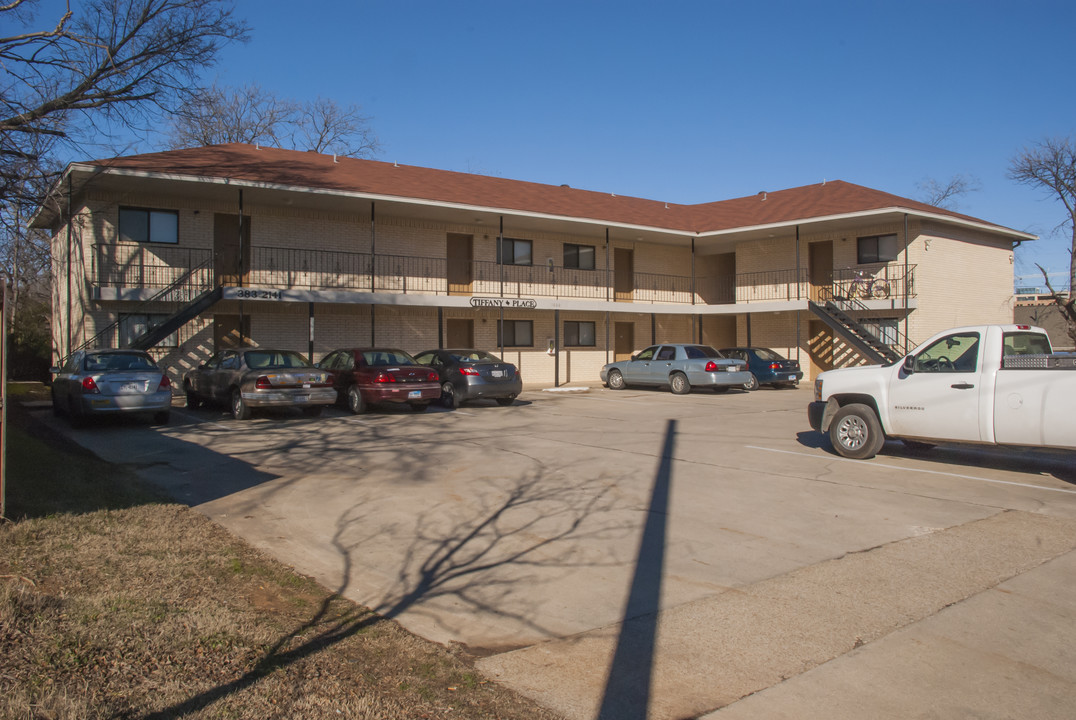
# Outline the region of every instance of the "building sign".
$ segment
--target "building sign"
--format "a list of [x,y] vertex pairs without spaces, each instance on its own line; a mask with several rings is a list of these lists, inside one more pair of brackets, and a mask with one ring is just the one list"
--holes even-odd
[[536,299],[516,298],[490,298],[472,297],[470,300],[470,306],[477,308],[498,308],[521,309],[534,309],[538,306]]

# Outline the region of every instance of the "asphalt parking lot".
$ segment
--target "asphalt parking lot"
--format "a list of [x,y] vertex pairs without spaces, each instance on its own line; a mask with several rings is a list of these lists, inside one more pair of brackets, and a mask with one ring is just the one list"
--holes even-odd
[[1069,717],[1076,704],[1076,468],[1072,454],[943,448],[913,455],[894,442],[870,462],[841,459],[806,424],[810,388],[677,396],[661,390],[612,391],[595,386],[587,393],[525,392],[513,407],[482,404],[417,413],[392,409],[355,416],[333,409],[317,420],[283,412],[236,423],[222,409],[175,410],[166,428],[118,420],[73,432],[43,409],[38,415],[106,459],[134,465],[141,474],[275,557],[434,641],[465,646],[483,672],[571,718]]

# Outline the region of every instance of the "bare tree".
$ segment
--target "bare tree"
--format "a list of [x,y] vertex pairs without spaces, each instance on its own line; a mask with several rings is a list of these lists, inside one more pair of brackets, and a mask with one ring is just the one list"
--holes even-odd
[[932,178],[927,178],[919,182],[917,186],[920,191],[922,201],[930,205],[944,209],[953,210],[958,206],[956,199],[961,196],[981,189],[981,184],[975,177],[957,174],[953,176],[947,183],[943,184]]
[[197,97],[199,75],[214,63],[224,44],[247,39],[246,25],[235,18],[232,0],[46,0],[0,0],[0,159],[0,260],[18,299],[29,285],[40,286],[48,265],[48,241],[26,229],[27,220],[44,199],[64,164],[61,157],[101,143],[122,127],[139,133],[152,125],[154,120]]
[[238,88],[224,88],[214,85],[189,105],[187,109],[175,116],[169,144],[173,149],[234,142],[255,143],[357,157],[367,157],[376,153],[379,145],[366,117],[356,105],[342,107],[332,100],[322,98],[303,104],[282,98],[254,84]]
[[1008,176],[1019,183],[1038,189],[1059,200],[1065,208],[1067,216],[1058,227],[1068,229],[1071,238],[1070,249],[1069,286],[1067,292],[1055,290],[1051,284],[1047,270],[1039,265],[1049,291],[1067,323],[1068,334],[1076,343],[1076,142],[1071,138],[1048,138],[1024,149],[1011,159]]

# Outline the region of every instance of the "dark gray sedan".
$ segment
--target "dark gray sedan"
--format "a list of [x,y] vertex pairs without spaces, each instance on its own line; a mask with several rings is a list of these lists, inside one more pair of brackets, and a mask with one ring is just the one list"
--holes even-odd
[[299,407],[308,417],[321,415],[324,406],[334,404],[337,396],[326,371],[312,365],[295,351],[258,348],[219,351],[207,362],[187,374],[184,383],[188,408],[196,408],[204,402],[227,402],[236,420],[249,419],[254,408],[275,407]]
[[718,392],[725,392],[731,387],[741,387],[751,379],[743,360],[725,358],[715,349],[707,345],[669,343],[648,347],[628,360],[607,364],[600,370],[600,377],[611,389],[619,390],[632,385],[669,386],[673,394],[687,394],[695,387],[706,387]]
[[427,350],[416,355],[417,362],[431,367],[437,371],[441,385],[441,402],[445,407],[454,408],[467,401],[483,398],[494,399],[500,405],[511,405],[522,390],[522,380],[516,366],[507,362],[488,352],[475,349],[445,349],[441,350]]
[[142,414],[151,415],[155,423],[168,423],[172,397],[172,389],[169,379],[146,352],[137,350],[107,349],[103,350],[80,350],[72,354],[61,367],[49,368],[55,375],[51,390],[54,414],[67,416],[73,425],[81,424],[91,415]]

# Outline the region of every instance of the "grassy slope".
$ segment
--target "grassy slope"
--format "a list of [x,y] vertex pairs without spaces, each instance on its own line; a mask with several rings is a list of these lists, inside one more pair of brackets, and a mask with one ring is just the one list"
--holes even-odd
[[551,714],[480,678],[463,657],[414,636],[267,558],[189,508],[168,502],[141,485],[127,469],[109,464],[71,446],[13,407],[8,438],[8,515],[17,520],[0,526],[0,717],[7,718],[426,718],[553,718]]

